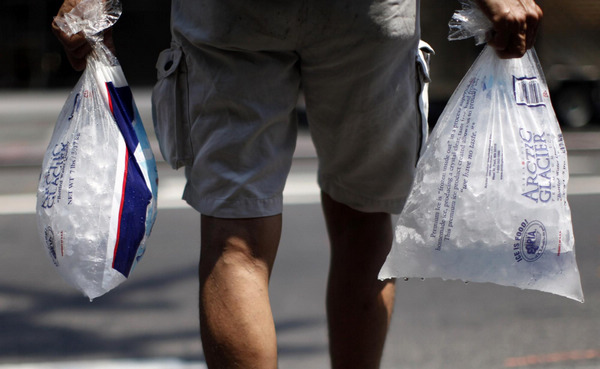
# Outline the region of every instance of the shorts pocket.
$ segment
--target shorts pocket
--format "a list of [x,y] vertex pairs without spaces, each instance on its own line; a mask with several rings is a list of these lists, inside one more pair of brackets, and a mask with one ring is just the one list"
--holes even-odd
[[421,128],[421,140],[419,156],[421,156],[425,148],[428,137],[429,131],[428,119],[429,103],[428,89],[430,81],[430,60],[434,52],[430,45],[423,41],[420,41],[416,58],[417,70],[418,103],[419,119],[418,118]]
[[190,131],[189,102],[189,94],[187,74],[187,69],[183,52],[179,45],[172,44],[171,48],[161,52],[156,65],[158,80],[153,89],[152,96],[152,113],[155,131],[159,142],[160,149],[164,159],[175,169],[185,165],[191,165],[193,161],[193,154]]

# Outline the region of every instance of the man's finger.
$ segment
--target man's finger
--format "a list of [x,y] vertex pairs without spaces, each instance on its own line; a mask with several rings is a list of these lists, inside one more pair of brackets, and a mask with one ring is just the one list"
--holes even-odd
[[540,22],[543,16],[543,13],[540,7],[533,1],[529,6],[528,12],[527,23],[527,48],[529,49],[533,47],[535,42]]
[[504,58],[519,57],[525,53],[526,49],[526,36],[527,32],[525,23],[520,21],[515,17],[506,17],[494,25],[495,36],[489,44],[496,49],[498,55]]
[[493,31],[493,36],[488,43],[491,46],[497,51],[499,52],[504,51],[508,47],[509,39],[510,38],[508,33],[506,32],[499,32]]
[[77,71],[81,71],[85,69],[87,63],[86,58],[76,58],[71,56],[67,54],[67,58],[73,69]]
[[104,31],[104,39],[103,41],[104,43],[112,53],[116,55],[116,49],[114,43],[113,36],[112,38],[113,32],[113,30],[114,29],[110,28]]

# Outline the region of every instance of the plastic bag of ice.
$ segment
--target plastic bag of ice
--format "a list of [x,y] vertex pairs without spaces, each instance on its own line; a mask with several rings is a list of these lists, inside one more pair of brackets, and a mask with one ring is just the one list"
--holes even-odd
[[[567,197],[568,168],[566,147],[552,107],[545,79],[535,52],[531,50],[521,59],[501,60],[490,46],[486,46],[449,100],[433,131],[423,155],[419,161],[414,182],[406,204],[396,226],[394,244],[380,273],[380,278],[409,277],[454,279],[477,282],[487,282],[549,292],[583,301],[579,272],[576,264],[571,215]],[[454,28],[479,17],[471,15],[479,10],[470,3],[462,13],[458,13],[451,24]],[[486,27],[470,27],[483,33]]]
[[142,123],[130,90],[118,61],[102,42],[102,30],[112,25],[120,16],[120,4],[116,1],[84,0],[62,19],[56,20],[64,31],[71,34],[83,32],[92,44],[93,52],[88,56],[86,68],[64,105],[57,122],[43,161],[37,196],[37,210],[38,230],[44,247],[62,277],[92,299],[104,294],[124,281],[142,256],[156,216],[157,176],[156,164]]

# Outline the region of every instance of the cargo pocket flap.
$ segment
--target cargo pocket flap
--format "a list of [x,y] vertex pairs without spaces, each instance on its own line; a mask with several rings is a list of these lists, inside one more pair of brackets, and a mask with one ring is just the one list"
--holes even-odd
[[421,76],[424,82],[428,83],[431,82],[430,75],[430,60],[432,55],[436,55],[434,51],[430,45],[424,41],[421,40],[419,43],[419,50],[417,56],[417,62],[420,68]]
[[190,165],[193,159],[193,152],[190,135],[190,131],[187,71],[184,54],[179,45],[172,44],[170,49],[165,50],[160,53],[156,65],[158,80],[153,89],[152,98],[152,113],[156,135],[158,139],[161,152],[165,160],[175,169],[185,165]]
[[180,48],[171,48],[162,51],[159,55],[156,65],[157,77],[159,80],[167,77],[176,72],[179,66],[182,56],[182,52]]
[[421,132],[420,156],[422,155],[425,149],[429,133],[428,115],[429,109],[429,98],[428,93],[429,83],[431,82],[430,73],[430,62],[431,56],[435,54],[431,46],[427,43],[421,40],[419,43],[419,48],[416,57],[416,61],[418,73],[418,82],[419,86],[418,97],[418,105],[420,118]]

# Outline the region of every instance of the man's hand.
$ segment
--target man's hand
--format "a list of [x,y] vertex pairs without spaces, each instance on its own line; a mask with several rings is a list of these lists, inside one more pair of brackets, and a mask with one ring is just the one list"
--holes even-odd
[[[92,50],[90,45],[82,34],[80,33],[70,36],[61,31],[59,27],[52,21],[52,30],[55,35],[62,44],[67,56],[67,58],[74,69],[80,71],[84,69],[86,65],[86,57]],[[81,0],[65,0],[58,12],[57,17],[59,17],[71,11]],[[114,52],[114,45],[112,37],[112,27],[104,32],[104,42],[109,49]]]
[[494,47],[501,58],[518,58],[524,55],[527,50],[533,46],[536,37],[539,24],[543,15],[541,8],[536,4],[534,0],[476,0],[483,11],[492,22],[493,26],[493,32],[491,40],[488,41],[488,45]]

